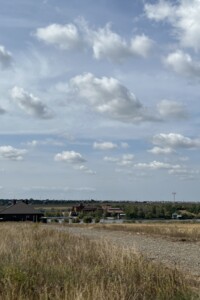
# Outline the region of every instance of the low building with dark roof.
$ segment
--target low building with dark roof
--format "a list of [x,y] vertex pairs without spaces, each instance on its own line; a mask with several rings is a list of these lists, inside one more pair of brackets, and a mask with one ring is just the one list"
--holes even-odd
[[30,205],[25,201],[13,201],[13,204],[6,208],[0,211],[0,220],[3,221],[29,221],[36,222],[40,221],[44,214],[36,210]]

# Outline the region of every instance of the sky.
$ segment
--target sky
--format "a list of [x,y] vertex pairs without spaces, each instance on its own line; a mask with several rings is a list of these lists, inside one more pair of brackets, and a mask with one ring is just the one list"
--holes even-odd
[[0,198],[18,198],[82,200],[88,199],[103,200],[162,201],[172,201],[175,192],[177,201],[200,201],[200,162],[199,158],[200,142],[199,126],[200,102],[200,0],[137,0],[133,1],[107,0],[98,1],[88,0],[34,0],[11,0],[1,1],[0,18]]

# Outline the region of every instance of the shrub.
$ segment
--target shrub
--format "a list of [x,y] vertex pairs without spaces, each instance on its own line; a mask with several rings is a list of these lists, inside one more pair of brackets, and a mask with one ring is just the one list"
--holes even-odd
[[100,222],[100,218],[98,217],[95,218],[95,223],[99,223]]
[[85,223],[92,223],[92,217],[90,216],[84,216],[83,221]]

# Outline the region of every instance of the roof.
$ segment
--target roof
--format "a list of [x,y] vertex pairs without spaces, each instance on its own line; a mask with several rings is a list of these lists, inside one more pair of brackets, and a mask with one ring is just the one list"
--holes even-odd
[[106,211],[109,213],[124,213],[124,211],[119,208],[110,208]]
[[81,210],[85,211],[89,211],[102,210],[102,208],[98,207],[90,206],[86,206],[88,207],[85,207]]
[[39,211],[35,210],[32,206],[25,203],[21,201],[14,204],[6,208],[1,211],[0,210],[0,215],[15,214],[15,215],[20,214],[42,214]]

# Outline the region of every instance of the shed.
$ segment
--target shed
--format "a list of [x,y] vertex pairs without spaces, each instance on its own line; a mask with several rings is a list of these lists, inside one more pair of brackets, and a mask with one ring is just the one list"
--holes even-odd
[[36,210],[30,205],[25,201],[13,201],[13,204],[6,208],[1,211],[0,212],[0,220],[3,221],[27,221],[38,222],[44,215],[44,214]]

